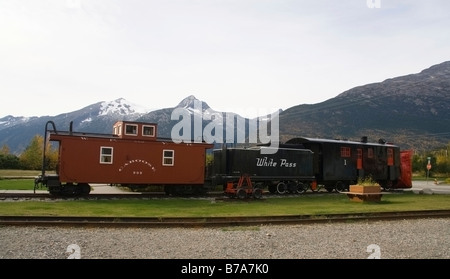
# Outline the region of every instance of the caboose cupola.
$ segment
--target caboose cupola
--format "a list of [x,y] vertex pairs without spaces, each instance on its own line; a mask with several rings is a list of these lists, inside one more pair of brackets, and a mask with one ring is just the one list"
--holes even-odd
[[157,124],[155,123],[131,122],[133,121],[117,121],[113,126],[113,134],[121,138],[135,139],[144,140],[152,140],[150,139],[156,140],[157,136]]

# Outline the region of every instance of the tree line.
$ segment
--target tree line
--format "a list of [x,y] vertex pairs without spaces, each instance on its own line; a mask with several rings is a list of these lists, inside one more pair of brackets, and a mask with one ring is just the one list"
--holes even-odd
[[[43,163],[44,139],[41,135],[37,135],[33,137],[30,143],[20,155],[15,155],[10,153],[10,149],[7,145],[3,145],[0,151],[0,169],[12,169],[35,170],[41,170]],[[46,170],[55,170],[57,166],[58,156],[58,150],[49,143],[51,142],[46,142]]]
[[[36,135],[31,141],[24,151],[18,156],[11,154],[7,145],[3,145],[0,151],[0,169],[13,169],[36,170],[41,170],[43,164],[44,138],[40,135]],[[430,176],[437,175],[444,175],[448,176],[450,172],[450,156],[449,152],[450,148],[450,142],[448,145],[440,149],[424,152],[420,154],[414,154],[412,160],[412,172],[426,175],[428,162],[429,160],[432,168],[428,171]],[[58,149],[47,142],[45,147],[46,153],[46,163],[45,161],[46,170],[56,170],[58,158]]]
[[[414,173],[418,173],[424,175],[428,172],[430,176],[434,176],[443,175],[448,177],[450,172],[450,142],[448,145],[442,148],[430,151],[427,151],[420,154],[414,154],[412,160],[412,168]],[[428,163],[430,163],[431,168],[429,171],[427,168]]]

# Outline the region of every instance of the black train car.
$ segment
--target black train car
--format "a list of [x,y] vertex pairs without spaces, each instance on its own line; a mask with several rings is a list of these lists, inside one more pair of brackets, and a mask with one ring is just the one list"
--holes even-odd
[[310,150],[293,148],[279,148],[275,149],[271,147],[257,146],[249,148],[226,148],[213,150],[214,163],[212,171],[212,177],[213,185],[223,185],[224,190],[228,182],[237,182],[242,175],[248,175],[257,187],[263,189],[267,187],[270,192],[277,192],[282,195],[287,192],[294,193],[300,193],[306,191],[309,187],[310,183],[314,180],[313,165],[313,154]]
[[363,178],[370,177],[379,183],[383,189],[395,188],[401,177],[401,169],[400,148],[395,145],[387,143],[381,138],[378,143],[371,143],[367,142],[367,137],[362,137],[360,142],[345,140],[336,140],[318,139],[301,137],[289,140],[286,144],[301,144],[304,148],[309,149],[314,153],[314,159],[313,168],[317,184],[322,185],[329,191],[343,191],[348,190],[350,184],[357,182],[358,178]]

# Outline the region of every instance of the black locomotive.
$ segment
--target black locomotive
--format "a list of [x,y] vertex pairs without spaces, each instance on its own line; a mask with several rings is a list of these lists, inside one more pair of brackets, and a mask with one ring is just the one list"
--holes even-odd
[[[309,150],[300,148],[280,147],[276,149],[269,147],[260,146],[249,148],[226,148],[213,151],[214,157],[212,180],[214,185],[221,184],[225,188],[228,182],[237,180],[244,175],[250,177],[256,188],[263,189],[268,188],[269,191],[273,193],[285,194],[286,192],[293,193],[301,193],[307,190],[315,179],[313,169],[313,153]],[[267,149],[274,149],[268,153]]]
[[214,150],[214,156],[213,181],[224,186],[231,180],[235,180],[242,175],[249,175],[254,183],[258,183],[260,188],[267,187],[271,193],[301,193],[309,189],[315,191],[320,185],[330,192],[334,190],[340,192],[349,190],[349,185],[354,184],[360,179],[369,177],[377,182],[386,190],[393,188],[412,188],[411,175],[411,151],[401,151],[399,147],[381,139],[376,143],[369,143],[366,137],[362,138],[360,142],[345,140],[335,140],[299,137],[290,140],[280,146],[275,154],[267,155],[262,155],[260,150],[265,147],[243,149],[230,149]]

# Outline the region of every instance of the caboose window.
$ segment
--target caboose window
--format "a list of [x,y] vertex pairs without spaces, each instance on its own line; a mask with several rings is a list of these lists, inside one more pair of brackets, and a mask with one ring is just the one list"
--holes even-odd
[[113,160],[113,148],[111,147],[100,147],[100,163],[103,164],[112,164]]
[[163,150],[163,160],[162,164],[165,166],[173,166],[174,164],[174,150]]
[[350,147],[341,147],[341,157],[351,157],[351,151]]
[[134,125],[128,124],[126,125],[125,126],[125,134],[128,135],[137,135],[137,125]]
[[120,125],[116,125],[118,126],[115,126],[113,130],[113,134],[117,135],[121,135],[122,130],[121,132],[122,126]]
[[151,125],[152,126],[144,125],[142,127],[142,135],[145,136],[154,137],[155,135],[155,126]]

